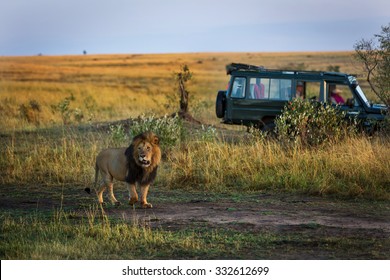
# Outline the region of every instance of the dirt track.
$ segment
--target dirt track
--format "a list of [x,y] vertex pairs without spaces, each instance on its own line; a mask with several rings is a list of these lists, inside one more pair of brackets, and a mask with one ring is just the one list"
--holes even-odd
[[[197,222],[205,222],[215,226],[222,226],[241,225],[245,228],[259,229],[295,226],[325,226],[340,230],[373,230],[390,236],[390,202],[353,201],[288,194],[267,194],[263,193],[234,196],[226,194],[222,195],[187,194],[183,191],[164,191],[152,190],[149,199],[155,206],[151,209],[141,209],[138,204],[134,209],[126,203],[126,190],[117,187],[118,199],[123,203],[119,208],[107,204],[105,208],[108,215],[129,219],[137,218],[141,222],[145,222],[152,226],[162,225],[170,227]],[[0,206],[3,210],[10,209],[23,211],[36,210],[52,210],[59,207],[61,203],[65,209],[79,210],[85,204],[95,203],[95,196],[84,193],[81,189],[76,189],[79,193],[74,193],[75,189],[64,189],[62,201],[60,188],[38,188],[14,186],[0,188]]]
[[205,222],[215,226],[235,226],[239,225],[243,228],[250,228],[255,230],[266,229],[277,229],[282,227],[307,226],[312,227],[319,226],[330,227],[339,230],[373,230],[390,236],[390,210],[388,206],[375,203],[371,205],[365,202],[362,208],[362,203],[292,195],[282,195],[261,194],[242,197],[235,201],[231,200],[226,196],[219,201],[214,197],[207,199],[200,199],[196,198],[181,202],[167,202],[155,203],[154,209],[144,209],[129,210],[122,206],[116,209],[112,208],[106,209],[109,214],[134,220],[134,214],[139,221],[148,223],[152,226],[161,225],[171,227],[199,222]]

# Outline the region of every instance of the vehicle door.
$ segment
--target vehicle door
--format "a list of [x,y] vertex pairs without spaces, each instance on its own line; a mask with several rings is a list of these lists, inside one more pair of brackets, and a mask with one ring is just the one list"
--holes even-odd
[[360,99],[355,96],[353,91],[349,85],[344,84],[340,84],[328,82],[327,85],[327,102],[333,106],[340,106],[341,110],[346,112],[348,117],[361,119],[366,117],[365,111]]
[[232,78],[230,90],[228,94],[227,103],[227,118],[234,123],[240,123],[243,119],[244,113],[243,115],[243,110],[245,110],[245,100],[247,84],[247,78],[245,77],[236,76]]

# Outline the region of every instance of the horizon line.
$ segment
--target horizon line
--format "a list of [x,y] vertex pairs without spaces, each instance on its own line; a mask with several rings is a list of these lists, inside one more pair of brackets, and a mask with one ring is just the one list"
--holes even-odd
[[309,51],[305,50],[303,51],[200,51],[178,52],[150,52],[140,53],[136,52],[132,53],[131,52],[127,53],[117,52],[119,53],[88,53],[62,54],[46,54],[42,53],[26,55],[4,55],[0,54],[0,57],[49,57],[72,56],[103,56],[108,55],[106,56],[112,55],[110,56],[119,55],[164,55],[187,54],[227,54],[231,53],[233,54],[246,53],[250,54],[257,53],[257,54],[262,53],[282,53],[286,54],[291,53],[342,53],[353,52],[356,50],[313,50]]

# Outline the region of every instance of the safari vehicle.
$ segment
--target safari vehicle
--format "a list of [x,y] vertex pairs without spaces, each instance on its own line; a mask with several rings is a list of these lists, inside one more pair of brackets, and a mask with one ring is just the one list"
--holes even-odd
[[231,76],[227,91],[219,91],[216,100],[216,114],[218,118],[222,118],[222,122],[228,124],[241,124],[249,126],[256,126],[263,130],[271,130],[275,128],[274,120],[282,111],[287,102],[295,98],[308,99],[327,104],[338,104],[347,116],[356,117],[366,129],[372,130],[374,125],[383,120],[388,109],[385,105],[371,105],[354,76],[348,74],[335,72],[298,71],[284,70],[273,70],[251,65],[233,63],[226,66],[227,74]]

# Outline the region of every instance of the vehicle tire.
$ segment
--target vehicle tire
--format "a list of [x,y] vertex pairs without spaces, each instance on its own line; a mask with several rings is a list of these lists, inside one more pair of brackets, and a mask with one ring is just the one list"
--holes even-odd
[[226,91],[219,91],[217,95],[216,102],[216,116],[219,118],[223,118],[225,113],[226,105]]
[[271,137],[272,138],[276,138],[277,136],[276,128],[276,124],[273,122],[269,122],[265,124],[264,125],[261,129],[262,132],[267,133],[267,135]]

